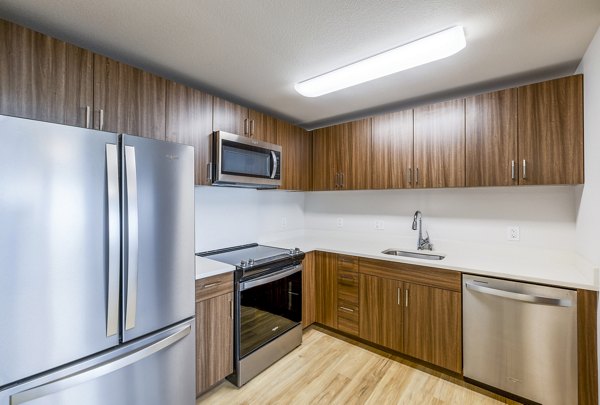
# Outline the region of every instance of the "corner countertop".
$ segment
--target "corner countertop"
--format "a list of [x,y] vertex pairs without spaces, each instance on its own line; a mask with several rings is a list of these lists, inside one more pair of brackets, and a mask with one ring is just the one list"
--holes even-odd
[[232,272],[235,270],[235,266],[210,259],[203,257],[195,256],[195,270],[196,280],[208,277],[225,273]]
[[599,268],[586,260],[575,252],[552,249],[501,246],[450,241],[438,241],[432,253],[443,254],[447,257],[440,261],[391,256],[380,253],[386,249],[391,248],[415,252],[414,241],[404,238],[374,238],[370,235],[351,235],[326,231],[306,231],[301,235],[290,237],[263,239],[258,242],[262,244],[287,248],[298,247],[305,252],[316,250],[376,259],[414,264],[452,270],[472,274],[510,279],[520,281],[538,283],[577,289],[578,288],[599,291]]

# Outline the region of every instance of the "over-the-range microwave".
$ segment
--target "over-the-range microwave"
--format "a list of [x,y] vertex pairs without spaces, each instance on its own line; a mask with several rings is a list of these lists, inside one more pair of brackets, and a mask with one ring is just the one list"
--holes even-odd
[[281,185],[282,150],[281,146],[221,131],[215,131],[212,136],[212,160],[211,169],[213,185],[255,188],[275,188]]

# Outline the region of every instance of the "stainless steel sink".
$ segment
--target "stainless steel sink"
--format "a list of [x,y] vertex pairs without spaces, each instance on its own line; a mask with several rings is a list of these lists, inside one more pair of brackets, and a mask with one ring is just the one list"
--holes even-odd
[[384,254],[396,256],[400,256],[414,258],[430,260],[442,260],[446,257],[443,255],[424,253],[419,253],[394,249],[388,249],[381,252]]

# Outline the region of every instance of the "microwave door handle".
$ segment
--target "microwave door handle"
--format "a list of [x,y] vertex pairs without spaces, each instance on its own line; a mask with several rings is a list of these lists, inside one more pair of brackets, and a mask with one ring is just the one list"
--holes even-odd
[[272,172],[270,178],[273,179],[275,178],[278,166],[277,161],[277,156],[275,152],[276,151],[270,151],[273,162],[273,167]]

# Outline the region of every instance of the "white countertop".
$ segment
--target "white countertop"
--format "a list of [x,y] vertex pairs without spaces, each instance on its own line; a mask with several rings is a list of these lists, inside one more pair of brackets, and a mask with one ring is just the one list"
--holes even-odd
[[195,269],[196,279],[204,278],[216,275],[234,271],[235,270],[235,266],[210,259],[202,257],[195,256]]
[[385,249],[392,248],[402,250],[415,251],[416,241],[398,238],[393,240],[377,239],[372,236],[350,235],[333,232],[317,231],[305,231],[303,235],[278,239],[265,239],[258,241],[262,244],[287,248],[297,247],[306,252],[317,250],[384,260],[401,262],[446,269],[467,273],[574,288],[579,288],[599,291],[599,269],[574,252],[551,249],[514,247],[444,241],[434,241],[434,253],[446,255],[443,260],[430,260],[391,256],[380,253]]

